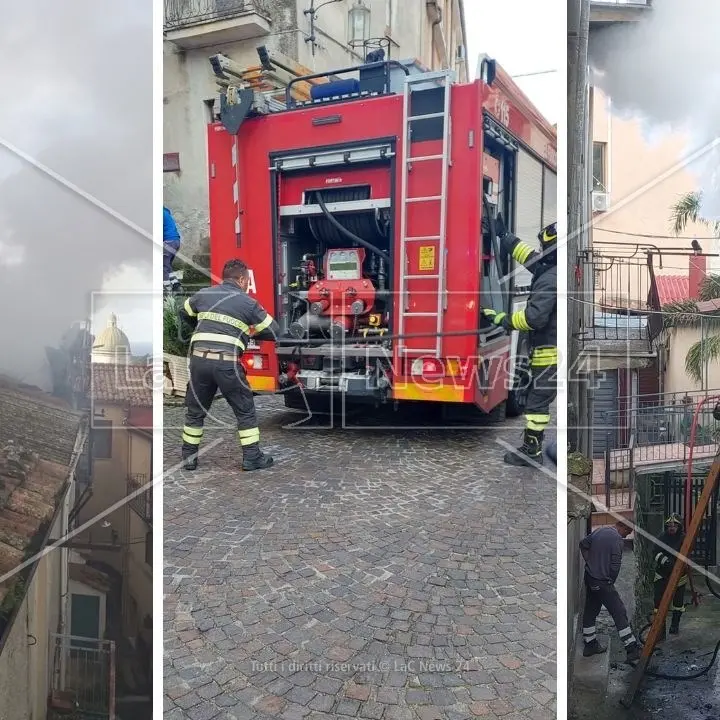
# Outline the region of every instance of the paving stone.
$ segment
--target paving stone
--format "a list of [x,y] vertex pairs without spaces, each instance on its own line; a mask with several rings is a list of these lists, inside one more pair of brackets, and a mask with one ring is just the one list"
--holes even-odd
[[[301,430],[289,428],[299,417],[284,410],[281,398],[256,398],[264,447],[276,457],[276,465],[256,476],[238,473],[234,420],[225,402],[216,400],[206,423],[206,442],[224,440],[203,455],[196,473],[175,472],[165,480],[164,548],[166,717],[176,720],[241,720],[362,717],[372,720],[433,720],[433,714],[453,720],[475,717],[532,720],[549,718],[555,697],[555,532],[545,519],[555,515],[555,486],[545,475],[505,466],[498,442],[521,429],[522,419],[489,428],[372,432],[372,453],[368,453],[368,433],[326,428],[327,417],[314,416]],[[176,465],[184,408],[168,406],[165,411],[165,465]],[[428,411],[414,409],[406,417],[414,426],[428,418],[429,428],[437,424]],[[374,410],[367,423],[382,426],[389,420]],[[407,694],[428,703],[408,705]],[[547,662],[538,661],[537,652],[548,654]],[[414,677],[422,678],[419,687],[408,683]],[[401,410],[391,422],[403,421]]]

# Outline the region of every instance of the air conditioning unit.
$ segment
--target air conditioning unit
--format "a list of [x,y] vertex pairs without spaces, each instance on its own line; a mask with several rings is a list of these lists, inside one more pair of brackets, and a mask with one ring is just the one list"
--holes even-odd
[[609,208],[610,203],[609,198],[609,194],[605,192],[592,192],[592,208],[593,212],[607,212]]

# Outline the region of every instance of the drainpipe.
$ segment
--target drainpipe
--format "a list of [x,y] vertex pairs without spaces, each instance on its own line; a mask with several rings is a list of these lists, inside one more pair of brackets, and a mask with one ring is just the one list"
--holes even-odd
[[[68,633],[70,600],[69,595],[69,556],[70,550],[65,544],[59,546],[60,556],[60,605],[58,633],[60,646],[59,655],[60,665],[59,669],[60,689],[65,690],[66,674],[66,651],[63,638]],[[68,478],[69,486],[63,500],[61,515],[60,537],[65,538],[70,530],[70,515],[74,504],[76,488],[76,469],[87,440],[89,429],[83,424],[77,434],[70,465]],[[56,648],[52,648],[53,654]]]

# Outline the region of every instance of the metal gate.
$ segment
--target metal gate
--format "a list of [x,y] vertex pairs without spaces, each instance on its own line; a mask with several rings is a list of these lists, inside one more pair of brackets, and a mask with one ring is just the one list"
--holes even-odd
[[[703,519],[695,544],[690,553],[690,559],[701,565],[716,566],[717,558],[718,511],[718,491],[717,489]],[[683,472],[674,471],[665,473],[664,487],[665,491],[665,518],[671,513],[676,513],[685,518],[686,514],[685,501],[685,485],[687,474]],[[694,507],[699,499],[706,481],[708,472],[699,470],[692,473],[692,501]]]
[[49,720],[67,716],[67,712],[74,712],[73,717],[85,719],[92,718],[99,720],[115,720],[115,692],[116,686],[115,645],[112,641],[67,635],[51,634],[50,675],[51,695],[49,705]]

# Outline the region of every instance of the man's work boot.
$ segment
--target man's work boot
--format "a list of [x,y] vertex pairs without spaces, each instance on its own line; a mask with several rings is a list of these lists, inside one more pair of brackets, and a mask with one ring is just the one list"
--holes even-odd
[[673,611],[671,623],[669,633],[675,635],[679,633],[679,626],[682,615],[682,613],[678,611]]
[[596,639],[588,643],[584,643],[583,654],[584,657],[591,657],[591,656],[605,653],[607,651],[607,647],[600,644],[598,640]]
[[243,454],[242,471],[250,471],[268,468],[273,465],[273,459],[270,455],[263,453],[260,449],[259,443],[255,443],[251,445],[243,446]]
[[[544,432],[525,429],[523,437],[523,445],[516,451],[506,453],[503,461],[507,464],[519,467],[533,467],[533,463],[539,465],[543,465],[543,453],[542,444]],[[529,459],[533,462],[528,462]]]
[[184,444],[182,449],[183,469],[189,471],[193,471],[197,469],[198,463],[198,450],[197,446],[189,446]]
[[626,647],[627,661],[629,663],[633,663],[637,662],[640,658],[641,649],[639,644],[636,642],[634,642]]

